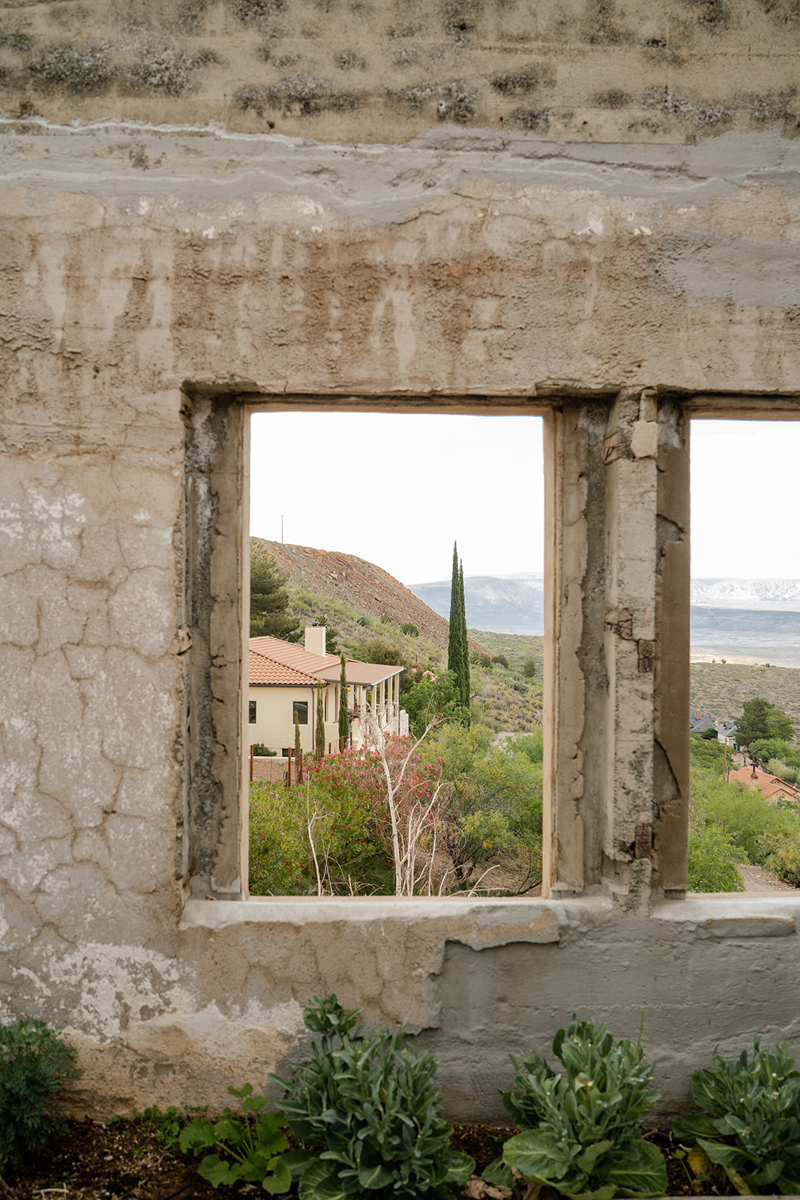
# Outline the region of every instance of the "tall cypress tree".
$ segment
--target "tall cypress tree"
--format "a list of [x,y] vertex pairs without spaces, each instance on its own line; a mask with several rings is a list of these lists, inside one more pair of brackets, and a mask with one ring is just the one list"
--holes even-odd
[[299,722],[299,714],[295,710],[295,744],[294,748],[295,766],[295,781],[298,783],[302,782],[302,753],[301,734]]
[[315,751],[317,759],[321,761],[325,754],[325,733],[323,709],[323,683],[318,679],[316,693],[316,715],[315,738]]
[[462,703],[468,711],[470,702],[470,681],[469,652],[465,604],[463,566],[463,562],[459,561],[459,620],[460,624],[459,635],[461,646],[461,671],[459,679]]
[[466,711],[464,719],[468,722],[470,688],[469,657],[464,594],[463,565],[458,558],[457,543],[454,543],[448,647],[448,669],[455,674],[460,701],[462,706]]
[[340,694],[339,707],[339,737],[340,749],[346,749],[349,737],[349,722],[347,698],[347,688],[345,658],[344,654],[341,654]]
[[460,665],[461,645],[459,635],[460,627],[458,617],[459,593],[459,563],[457,549],[457,543],[454,543],[451,585],[448,648],[448,670],[453,672],[458,679],[460,675]]

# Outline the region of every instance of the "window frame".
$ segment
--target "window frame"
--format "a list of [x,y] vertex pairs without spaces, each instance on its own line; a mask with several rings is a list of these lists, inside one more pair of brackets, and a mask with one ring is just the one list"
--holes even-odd
[[[545,624],[544,665],[545,787],[544,835],[547,870],[542,898],[566,899],[604,894],[618,911],[645,912],[657,894],[646,881],[635,894],[630,882],[616,889],[614,878],[593,881],[586,873],[586,841],[599,864],[602,849],[597,830],[589,828],[602,803],[613,807],[602,815],[613,832],[626,815],[614,810],[614,773],[623,761],[619,752],[606,781],[590,778],[580,724],[573,716],[576,700],[584,723],[598,722],[586,694],[585,664],[574,665],[586,651],[581,622],[593,621],[609,646],[620,630],[583,596],[583,614],[569,608],[592,568],[588,518],[597,510],[590,497],[576,521],[575,496],[587,473],[586,454],[594,455],[592,470],[609,467],[609,495],[620,526],[628,519],[625,474],[639,472],[650,481],[651,517],[660,505],[685,508],[683,550],[688,553],[688,434],[675,455],[668,438],[649,456],[630,453],[631,432],[664,418],[671,437],[680,423],[700,416],[763,419],[799,419],[800,400],[793,397],[687,395],[640,387],[583,389],[558,384],[535,396],[493,397],[266,395],[244,383],[236,390],[227,382],[184,384],[184,420],[187,427],[185,507],[178,536],[185,549],[183,642],[190,647],[184,687],[183,762],[176,869],[186,895],[230,899],[247,897],[246,698],[242,664],[246,662],[248,625],[245,616],[249,568],[249,426],[252,413],[277,411],[420,412],[539,416],[544,418],[545,478]],[[658,876],[662,899],[684,896],[688,794],[688,738],[669,708],[688,710],[688,572],[661,576],[656,580],[657,638],[639,644],[644,670],[659,673],[661,693],[645,734],[661,753],[671,737],[678,777],[686,760],[684,793],[654,821],[651,859],[671,873],[671,887]],[[661,591],[671,586],[672,617]],[[685,664],[672,651],[686,642]],[[618,686],[617,695],[626,700],[625,686]],[[644,858],[651,853],[643,837]]]

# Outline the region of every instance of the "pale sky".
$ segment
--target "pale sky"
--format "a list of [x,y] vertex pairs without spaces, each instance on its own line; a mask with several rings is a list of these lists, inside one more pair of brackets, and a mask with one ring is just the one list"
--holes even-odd
[[691,426],[692,524],[692,578],[800,579],[800,422],[693,420]]
[[[447,579],[450,575],[453,543],[456,539],[466,575],[542,572],[543,566],[543,483],[542,424],[540,418],[385,414],[279,413],[252,417],[251,534],[280,541],[283,514],[284,541],[353,554],[381,566],[405,584]],[[732,422],[692,421],[692,573],[695,578],[800,578],[800,422]]]

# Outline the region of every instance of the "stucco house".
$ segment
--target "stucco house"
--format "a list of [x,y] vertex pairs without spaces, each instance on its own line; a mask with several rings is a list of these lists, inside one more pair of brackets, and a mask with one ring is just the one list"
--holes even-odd
[[[259,743],[285,757],[295,742],[295,713],[298,717],[303,753],[313,754],[315,743],[317,684],[322,683],[322,699],[327,753],[339,750],[338,716],[340,699],[341,662],[339,655],[326,654],[326,631],[324,626],[307,626],[304,647],[267,636],[251,638],[249,644],[248,728],[250,746]],[[372,713],[381,730],[392,734],[408,732],[408,718],[400,706],[400,677],[404,668],[396,665],[371,664],[347,659],[345,664],[352,745],[361,746],[366,735],[365,716]]]

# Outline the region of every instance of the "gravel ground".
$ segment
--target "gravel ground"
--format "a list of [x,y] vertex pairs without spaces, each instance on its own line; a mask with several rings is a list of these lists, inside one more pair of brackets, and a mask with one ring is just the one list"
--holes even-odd
[[749,864],[738,864],[737,869],[745,884],[746,893],[757,894],[773,894],[779,892],[789,892],[794,893],[799,890],[772,873],[758,866]]

